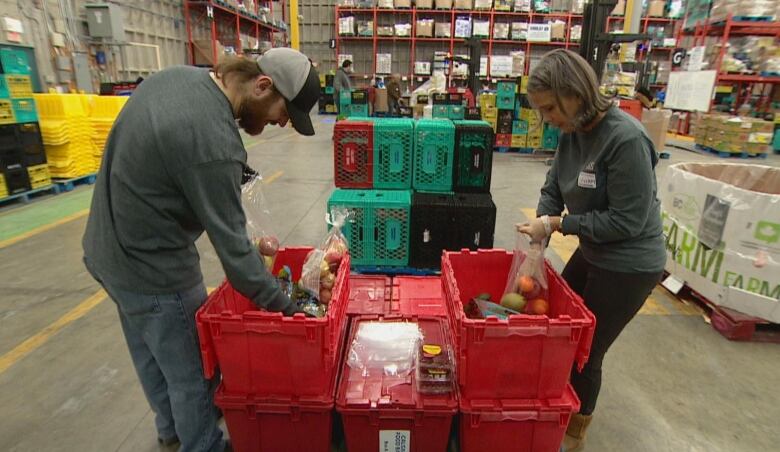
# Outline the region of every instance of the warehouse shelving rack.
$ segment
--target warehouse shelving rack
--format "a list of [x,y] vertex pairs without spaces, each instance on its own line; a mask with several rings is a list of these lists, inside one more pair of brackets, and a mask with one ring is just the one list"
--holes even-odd
[[[729,39],[733,37],[744,36],[764,36],[780,38],[780,22],[772,21],[735,20],[730,12],[724,21],[714,21],[708,18],[701,21],[697,21],[694,26],[689,28],[679,27],[676,38],[677,46],[681,46],[684,37],[692,37],[692,43],[690,47],[705,46],[707,37],[720,37],[720,48],[713,69],[717,71],[716,75],[715,86],[732,84],[737,86],[734,104],[735,108],[739,108],[744,85],[762,85],[763,100],[759,105],[758,111],[763,107],[769,107],[772,92],[780,82],[780,76],[776,74],[746,73],[731,73],[720,71]],[[677,132],[681,134],[687,134],[689,127],[689,116],[686,120],[681,122]]]
[[[335,55],[339,55],[344,43],[353,42],[372,43],[372,57],[369,71],[364,73],[354,73],[353,78],[368,78],[376,74],[376,56],[379,44],[384,42],[409,43],[409,70],[401,75],[408,78],[414,87],[415,82],[421,82],[431,76],[414,74],[414,66],[418,43],[438,43],[442,46],[438,50],[456,54],[456,45],[465,44],[465,38],[455,38],[455,21],[457,17],[467,16],[473,19],[489,19],[489,36],[481,38],[483,45],[487,47],[485,55],[488,59],[487,64],[487,75],[480,78],[492,80],[512,80],[517,79],[512,77],[495,77],[490,74],[490,60],[494,53],[494,49],[504,46],[516,46],[515,50],[524,50],[526,55],[524,73],[528,73],[532,48],[551,48],[561,47],[577,51],[580,42],[572,40],[570,32],[572,25],[582,25],[582,15],[568,12],[551,12],[547,13],[482,10],[395,8],[368,8],[335,6]],[[522,19],[529,23],[541,23],[556,19],[566,22],[564,40],[544,42],[533,42],[525,40],[493,39],[496,19],[513,18]],[[377,36],[378,19],[386,15],[394,15],[408,18],[411,28],[411,37],[386,36]],[[417,37],[417,19],[443,17],[450,23],[450,38],[427,37]],[[371,20],[373,24],[372,36],[362,36],[340,35],[339,30],[339,18],[352,14],[358,19]],[[646,32],[649,25],[655,23],[677,23],[680,19],[656,17],[642,17],[642,31]],[[624,20],[623,16],[610,16],[608,20],[608,29],[611,22]],[[657,47],[652,49],[668,51],[669,48]],[[661,87],[666,85],[658,84],[655,87]]]
[[[193,29],[199,27],[209,29],[211,49],[213,62],[219,58],[216,42],[222,37],[220,42],[226,45],[230,43],[234,46],[236,53],[242,53],[241,33],[254,37],[258,41],[264,39],[274,44],[274,35],[278,33],[282,34],[286,43],[287,37],[287,30],[260,19],[260,12],[261,4],[269,10],[268,16],[273,18],[273,0],[258,0],[255,4],[255,10],[251,12],[236,8],[223,1],[215,0],[203,0],[199,1],[185,0],[183,4],[187,36],[187,52],[189,64],[195,64],[195,44],[193,36]],[[219,36],[220,26],[235,33],[234,36]],[[281,2],[283,18],[286,14],[285,2]]]

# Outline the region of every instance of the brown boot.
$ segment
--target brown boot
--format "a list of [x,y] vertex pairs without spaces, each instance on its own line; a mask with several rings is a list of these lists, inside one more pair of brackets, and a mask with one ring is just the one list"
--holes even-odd
[[572,416],[565,435],[561,450],[563,452],[572,452],[581,450],[585,442],[586,431],[592,419],[592,415],[585,415],[577,413]]

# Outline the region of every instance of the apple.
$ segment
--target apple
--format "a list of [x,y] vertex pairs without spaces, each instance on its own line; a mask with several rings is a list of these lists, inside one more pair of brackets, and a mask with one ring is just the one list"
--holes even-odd
[[326,253],[324,259],[329,265],[330,270],[335,273],[337,270],[343,258],[343,253],[337,250],[331,250]]
[[326,304],[327,304],[331,301],[332,295],[332,294],[331,290],[326,288],[322,288],[319,293],[319,298],[321,303]]
[[329,264],[324,260],[320,262],[320,279],[322,279],[328,275],[329,274],[331,274],[331,272]]
[[274,236],[264,236],[259,239],[258,248],[260,253],[265,256],[274,256],[278,251],[279,247],[279,243],[278,239]]
[[504,295],[501,300],[500,304],[504,307],[510,309],[520,312],[522,311],[526,304],[526,299],[520,294],[511,292]]
[[329,273],[329,274],[322,278],[321,277],[320,283],[321,287],[325,288],[326,289],[332,289],[335,283],[335,279],[336,279],[335,275],[331,273]]
[[274,257],[272,256],[264,255],[262,256],[265,267],[267,268],[269,272],[272,271],[274,264]]
[[347,249],[346,245],[343,240],[337,239],[331,241],[327,246],[325,251],[328,252],[334,251],[339,253],[342,255],[346,253]]
[[529,301],[526,306],[526,311],[528,314],[539,315],[546,315],[549,311],[549,304],[545,299],[541,298],[537,298]]

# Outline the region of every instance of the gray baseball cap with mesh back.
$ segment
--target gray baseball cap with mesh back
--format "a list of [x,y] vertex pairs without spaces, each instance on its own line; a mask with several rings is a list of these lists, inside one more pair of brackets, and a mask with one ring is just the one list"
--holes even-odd
[[289,48],[274,48],[267,51],[258,59],[258,66],[262,72],[273,80],[274,85],[285,99],[289,118],[294,128],[298,133],[308,136],[314,135],[314,130],[309,113],[320,97],[320,82],[318,73],[307,56],[296,50]]

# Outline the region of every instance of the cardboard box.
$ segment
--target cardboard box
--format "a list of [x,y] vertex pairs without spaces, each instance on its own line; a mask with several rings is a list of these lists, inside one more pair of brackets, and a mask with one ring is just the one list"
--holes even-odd
[[618,0],[617,4],[616,5],[611,14],[611,15],[616,16],[623,16],[625,12],[625,0]]
[[388,107],[388,94],[386,88],[375,88],[374,97],[374,112],[387,112],[389,108]]
[[666,2],[662,0],[653,0],[648,3],[647,10],[647,16],[654,17],[665,17],[665,8]]
[[440,38],[451,38],[451,22],[435,22],[435,37]]
[[453,0],[435,0],[435,5],[436,9],[452,9],[453,5]]
[[416,26],[416,37],[434,37],[434,21],[429,19],[422,19],[417,21]]
[[417,9],[432,9],[433,7],[433,0],[415,0],[415,4]]
[[565,40],[566,23],[561,21],[555,21],[551,22],[551,40]]
[[472,0],[455,0],[454,3],[454,7],[455,9],[466,10],[470,10],[473,8],[473,4]]
[[673,165],[667,169],[664,182],[659,184],[664,234],[666,238],[667,258],[666,270],[713,303],[780,324],[780,169],[758,165],[711,163],[682,163]]
[[396,8],[411,8],[411,0],[394,0],[395,9]]
[[671,110],[653,109],[651,110],[643,110],[641,121],[653,143],[657,153],[663,152],[665,148],[666,136],[672,112]]
[[474,3],[474,9],[479,10],[487,10],[491,9],[493,3],[492,0],[475,0]]

